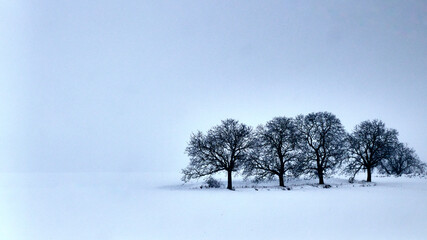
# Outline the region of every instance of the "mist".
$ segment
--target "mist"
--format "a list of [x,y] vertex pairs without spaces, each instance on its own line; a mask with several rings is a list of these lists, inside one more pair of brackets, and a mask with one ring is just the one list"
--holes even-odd
[[427,83],[427,4],[422,1],[385,1],[381,2],[353,1],[262,2],[254,1],[161,1],[75,1],[69,2],[47,1],[40,3],[29,1],[6,2],[0,10],[0,31],[2,35],[0,42],[0,172],[179,172],[189,161],[184,151],[191,134],[198,130],[205,131],[227,118],[233,118],[254,127],[278,116],[294,117],[299,114],[321,111],[333,112],[340,119],[348,132],[357,124],[368,119],[380,119],[389,127],[399,130],[399,139],[415,149],[421,160],[426,161]]

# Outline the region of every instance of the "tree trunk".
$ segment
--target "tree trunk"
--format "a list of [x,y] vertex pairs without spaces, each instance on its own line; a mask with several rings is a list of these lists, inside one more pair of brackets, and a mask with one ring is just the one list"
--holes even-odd
[[317,172],[319,180],[319,184],[324,184],[323,175],[323,167],[320,161],[320,158],[317,152],[316,151],[317,161]]
[[233,190],[232,187],[232,172],[230,169],[228,172],[228,180],[227,189],[232,190]]
[[283,174],[279,174],[279,186],[284,187],[284,179]]
[[367,170],[367,182],[371,182],[371,167],[368,167]]
[[318,172],[319,184],[324,184],[323,171],[319,170]]

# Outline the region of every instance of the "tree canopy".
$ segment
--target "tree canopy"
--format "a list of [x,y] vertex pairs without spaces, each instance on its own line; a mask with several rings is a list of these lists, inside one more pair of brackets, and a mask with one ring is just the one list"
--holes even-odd
[[372,170],[381,164],[381,162],[388,158],[392,157],[396,145],[398,141],[398,132],[394,129],[388,129],[382,121],[378,120],[368,121],[363,122],[355,127],[354,131],[348,135],[349,151],[350,156],[346,171],[355,175],[358,172],[362,169],[367,171],[367,181],[371,183]]
[[301,115],[296,118],[298,131],[301,136],[300,148],[301,148],[303,156],[300,160],[300,169],[306,173],[317,176],[319,180],[319,184],[324,184],[324,175],[334,172],[336,166],[340,164],[346,157],[346,133],[339,119],[331,113],[327,112],[318,112],[316,113],[311,113],[305,116]]
[[227,171],[228,175],[228,183],[227,188],[232,190],[232,172],[237,171],[242,165],[247,158],[248,152],[252,145],[252,128],[233,119],[226,119],[219,125],[212,128],[205,134],[199,131],[191,136],[186,152],[190,158],[190,163],[187,168],[183,169],[183,181],[187,181],[193,178],[198,178],[211,175],[221,171]]
[[257,137],[253,148],[246,163],[244,173],[247,177],[254,176],[256,180],[271,179],[276,176],[279,178],[279,185],[284,187],[284,175],[289,172],[291,172],[295,169],[294,165],[295,165],[299,150],[297,149],[298,139],[297,129],[293,119],[284,117],[276,117],[265,125],[258,126],[255,136]]
[[382,161],[380,167],[379,165],[379,170],[381,173],[385,173],[389,175],[401,176],[403,174],[423,174],[426,170],[426,164],[421,162],[421,161],[415,152],[415,150],[402,143],[399,143],[394,147],[394,151],[392,155]]

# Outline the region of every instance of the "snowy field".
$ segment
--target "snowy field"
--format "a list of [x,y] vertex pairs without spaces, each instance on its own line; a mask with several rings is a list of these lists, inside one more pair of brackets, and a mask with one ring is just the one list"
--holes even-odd
[[256,185],[250,182],[236,181],[236,192],[223,189],[199,189],[203,181],[182,185],[178,175],[164,174],[135,174],[97,173],[69,174],[0,174],[0,239],[15,240],[23,239],[27,240],[108,239],[308,239],[427,239],[427,178],[386,178],[374,177],[374,183],[369,184],[359,181],[351,185],[344,179],[329,179],[325,181],[333,186],[328,189],[318,188],[313,181],[295,181],[286,183],[292,190],[283,190],[273,186],[275,182]]

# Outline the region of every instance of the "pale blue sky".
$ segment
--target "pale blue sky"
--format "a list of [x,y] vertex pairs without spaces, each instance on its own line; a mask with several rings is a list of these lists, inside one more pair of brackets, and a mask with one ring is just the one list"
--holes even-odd
[[338,116],[348,131],[363,120],[377,118],[399,131],[401,140],[414,147],[423,161],[427,160],[427,77],[427,2],[421,1],[134,1],[2,1],[0,11],[0,112],[0,171],[178,171],[187,165],[189,158],[183,153],[191,132],[208,129],[226,118],[234,118],[253,126],[267,121],[276,116],[294,116],[315,111],[330,111]]

